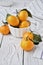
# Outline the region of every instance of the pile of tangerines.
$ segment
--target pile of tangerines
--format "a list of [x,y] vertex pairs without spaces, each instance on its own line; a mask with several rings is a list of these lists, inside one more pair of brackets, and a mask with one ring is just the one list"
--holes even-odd
[[[31,23],[27,20],[28,16],[30,13],[28,15],[28,11],[25,9],[23,9],[19,11],[16,16],[9,14],[7,14],[6,19],[7,23],[12,26],[18,28],[24,28],[30,26]],[[0,27],[0,32],[5,35],[9,34],[10,31],[8,25],[4,25]]]
[[[8,24],[14,27],[15,28],[23,28],[28,27],[32,24],[27,20],[28,16],[32,16],[31,15],[26,9],[22,9],[24,10],[19,11],[16,16],[9,14],[7,14],[6,20]],[[23,36],[23,37],[21,41],[21,45],[19,46],[21,46],[23,50],[28,51],[32,50],[34,48],[34,44],[33,39],[34,37],[32,32],[26,32]],[[0,34],[1,32],[4,36],[5,35],[9,34],[10,31],[8,26],[9,25],[5,24],[4,25],[0,27]]]
[[19,28],[24,28],[30,26],[30,22],[28,21],[27,20],[28,16],[28,12],[26,10],[22,10],[18,12],[16,16],[8,14],[6,19],[8,23],[9,24],[14,27]]

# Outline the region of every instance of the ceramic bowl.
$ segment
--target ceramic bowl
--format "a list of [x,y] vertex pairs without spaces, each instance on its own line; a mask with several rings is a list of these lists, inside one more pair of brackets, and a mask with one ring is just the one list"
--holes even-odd
[[11,34],[15,37],[22,37],[23,35],[23,33],[26,33],[24,32],[29,31],[30,27],[22,28],[15,28],[9,25],[10,30]]
[[28,31],[33,30],[31,31],[36,31],[38,28],[38,22],[34,20],[31,18],[28,19],[32,22],[29,22],[32,24],[28,27],[24,28],[16,28],[9,25],[8,24],[11,34],[15,37],[22,37],[25,32]]

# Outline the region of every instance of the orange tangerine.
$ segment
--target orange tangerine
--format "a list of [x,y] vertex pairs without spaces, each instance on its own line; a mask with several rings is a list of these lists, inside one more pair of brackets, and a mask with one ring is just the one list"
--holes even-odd
[[30,22],[26,21],[25,21],[21,22],[21,24],[19,26],[19,28],[24,28],[30,26]]
[[31,51],[34,47],[34,43],[30,40],[28,40],[22,39],[21,44],[21,48],[26,51]]
[[19,19],[22,21],[23,21],[27,20],[28,14],[28,12],[24,10],[22,12],[21,10],[18,14]]
[[15,16],[12,15],[7,17],[7,21],[10,25],[14,26],[18,26],[19,24],[19,19]]
[[23,34],[23,38],[26,39],[26,37],[31,38],[29,39],[33,40],[33,33],[31,32],[26,32]]
[[4,36],[5,35],[9,34],[10,31],[8,26],[6,25],[4,25],[0,27],[0,34],[1,32]]

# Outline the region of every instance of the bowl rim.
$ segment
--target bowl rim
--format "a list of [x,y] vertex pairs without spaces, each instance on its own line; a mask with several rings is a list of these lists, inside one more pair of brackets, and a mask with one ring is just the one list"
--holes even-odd
[[30,28],[31,25],[27,27],[21,28],[16,28],[12,26],[9,24],[8,25],[8,26],[13,28],[14,29],[25,29]]

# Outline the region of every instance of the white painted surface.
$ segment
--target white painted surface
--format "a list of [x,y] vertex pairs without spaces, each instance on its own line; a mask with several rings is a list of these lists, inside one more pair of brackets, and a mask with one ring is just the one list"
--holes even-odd
[[[22,40],[20,38],[16,38],[11,35],[8,35],[3,37],[3,41],[2,41],[2,44],[0,49],[0,65],[22,65],[22,60],[23,60],[23,53],[22,52],[24,51],[21,49],[21,47],[20,47],[20,41]],[[19,2],[19,1],[15,2],[14,6],[11,7],[2,7],[0,6],[0,11],[1,11],[0,16],[2,16],[2,18],[0,18],[0,21],[1,21],[6,18],[5,17],[7,13],[12,13],[12,14],[15,14],[13,12],[15,12],[16,9],[18,8],[19,10],[20,8],[24,7],[24,8],[27,7],[28,8],[27,6],[30,6],[28,5],[32,0],[29,0],[27,1],[27,0],[25,2],[23,2],[23,0],[22,0],[22,2],[21,1]],[[31,51],[31,52],[24,52],[24,65],[43,65],[43,59],[40,59],[40,58],[35,58],[33,56],[34,55],[34,52],[35,50]],[[39,21],[39,19],[33,17],[36,20]],[[0,42],[2,38],[2,36],[0,36]],[[22,6],[19,7],[20,3]],[[2,13],[3,15],[1,15]],[[27,5],[26,2],[27,2]],[[25,3],[25,6],[24,3]],[[42,4],[40,3],[40,4]],[[42,20],[40,22],[41,22]],[[21,2],[21,3],[20,2]],[[42,7],[42,6],[41,6]],[[4,13],[3,12],[4,12]]]
[[[11,35],[6,35],[8,36],[4,36],[1,48],[0,49],[0,65],[22,65],[22,60],[23,56],[22,52],[23,52],[20,46],[20,43],[21,39],[19,38],[15,38]],[[35,65],[35,64],[39,65],[43,65],[43,59],[35,58],[33,56],[35,49],[33,51],[29,52],[24,52],[24,65]]]
[[0,49],[0,65],[22,65],[22,51],[20,47],[20,40],[22,39],[15,38],[11,35],[7,35],[9,36],[4,36],[1,48]]

